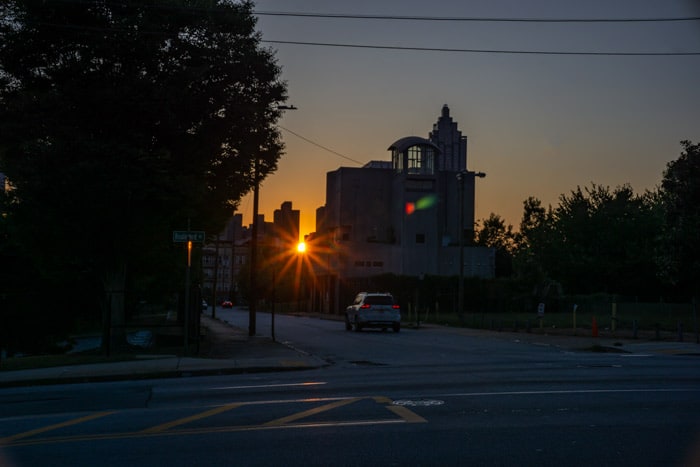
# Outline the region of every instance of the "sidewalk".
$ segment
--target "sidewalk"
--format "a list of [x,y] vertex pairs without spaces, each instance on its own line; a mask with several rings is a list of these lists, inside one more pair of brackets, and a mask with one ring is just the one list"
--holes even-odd
[[[134,360],[121,362],[77,365],[18,371],[0,371],[0,387],[124,380],[263,372],[301,370],[319,368],[328,365],[326,361],[265,337],[257,336],[249,337],[246,331],[204,314],[201,317],[201,323],[206,332],[201,341],[199,357],[180,357],[173,355],[144,355]],[[700,345],[693,340],[682,342],[637,340],[608,337],[576,336],[519,332],[504,332],[459,328],[447,328],[454,332],[466,335],[513,340],[536,345],[546,345],[574,351],[592,351],[628,353],[638,355],[651,354],[700,356]],[[424,330],[436,325],[421,325]]]
[[271,338],[257,336],[249,337],[245,331],[202,314],[201,322],[206,331],[200,345],[200,357],[180,357],[173,355],[144,355],[134,360],[121,362],[64,366],[20,371],[0,371],[0,387],[106,381],[209,375],[298,370],[317,368],[327,365],[324,360],[277,342],[273,342]]

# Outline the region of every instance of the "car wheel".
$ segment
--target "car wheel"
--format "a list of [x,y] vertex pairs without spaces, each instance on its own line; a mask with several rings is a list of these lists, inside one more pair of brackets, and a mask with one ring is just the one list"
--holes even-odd
[[400,332],[400,323],[395,323],[393,326],[393,331],[396,333]]
[[350,322],[349,318],[346,313],[345,318],[345,327],[346,331],[350,331],[352,328],[352,326]]
[[362,328],[362,327],[360,323],[358,318],[356,316],[355,321],[354,328],[356,332],[360,332]]

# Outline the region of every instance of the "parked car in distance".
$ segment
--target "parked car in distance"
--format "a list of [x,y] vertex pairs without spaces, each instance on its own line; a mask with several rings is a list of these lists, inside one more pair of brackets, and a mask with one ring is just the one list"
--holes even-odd
[[233,308],[233,304],[232,302],[228,300],[224,300],[221,305],[224,308]]
[[381,328],[384,330],[391,327],[395,333],[400,331],[400,322],[401,318],[400,307],[395,301],[393,297],[390,293],[375,293],[361,292],[356,296],[352,305],[346,308],[345,317],[345,326],[348,331],[353,329],[358,332],[365,328]]

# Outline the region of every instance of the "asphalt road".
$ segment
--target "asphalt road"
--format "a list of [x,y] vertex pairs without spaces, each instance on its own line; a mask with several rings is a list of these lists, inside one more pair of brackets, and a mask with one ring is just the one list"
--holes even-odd
[[[344,465],[667,466],[700,465],[700,356],[605,353],[578,351],[511,338],[483,337],[444,328],[403,329],[399,334],[378,331],[346,332],[342,322],[282,316],[276,316],[276,339],[327,359],[329,367],[307,371],[6,389],[0,390],[0,465],[7,466],[273,465],[277,466]],[[248,327],[245,311],[216,312],[240,327]],[[258,314],[258,335],[269,333],[269,315]]]

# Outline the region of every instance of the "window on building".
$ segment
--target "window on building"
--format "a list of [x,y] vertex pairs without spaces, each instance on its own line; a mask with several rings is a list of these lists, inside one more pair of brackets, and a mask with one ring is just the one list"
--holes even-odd
[[413,146],[408,149],[407,173],[412,174],[420,174],[422,165],[422,152],[420,146]]
[[395,171],[399,173],[403,171],[403,154],[395,148],[392,152],[392,165]]
[[416,234],[416,243],[420,243],[421,244],[425,243],[425,234]]
[[433,175],[435,164],[434,160],[435,156],[433,148],[429,146],[413,146],[408,149],[407,173],[412,174]]

